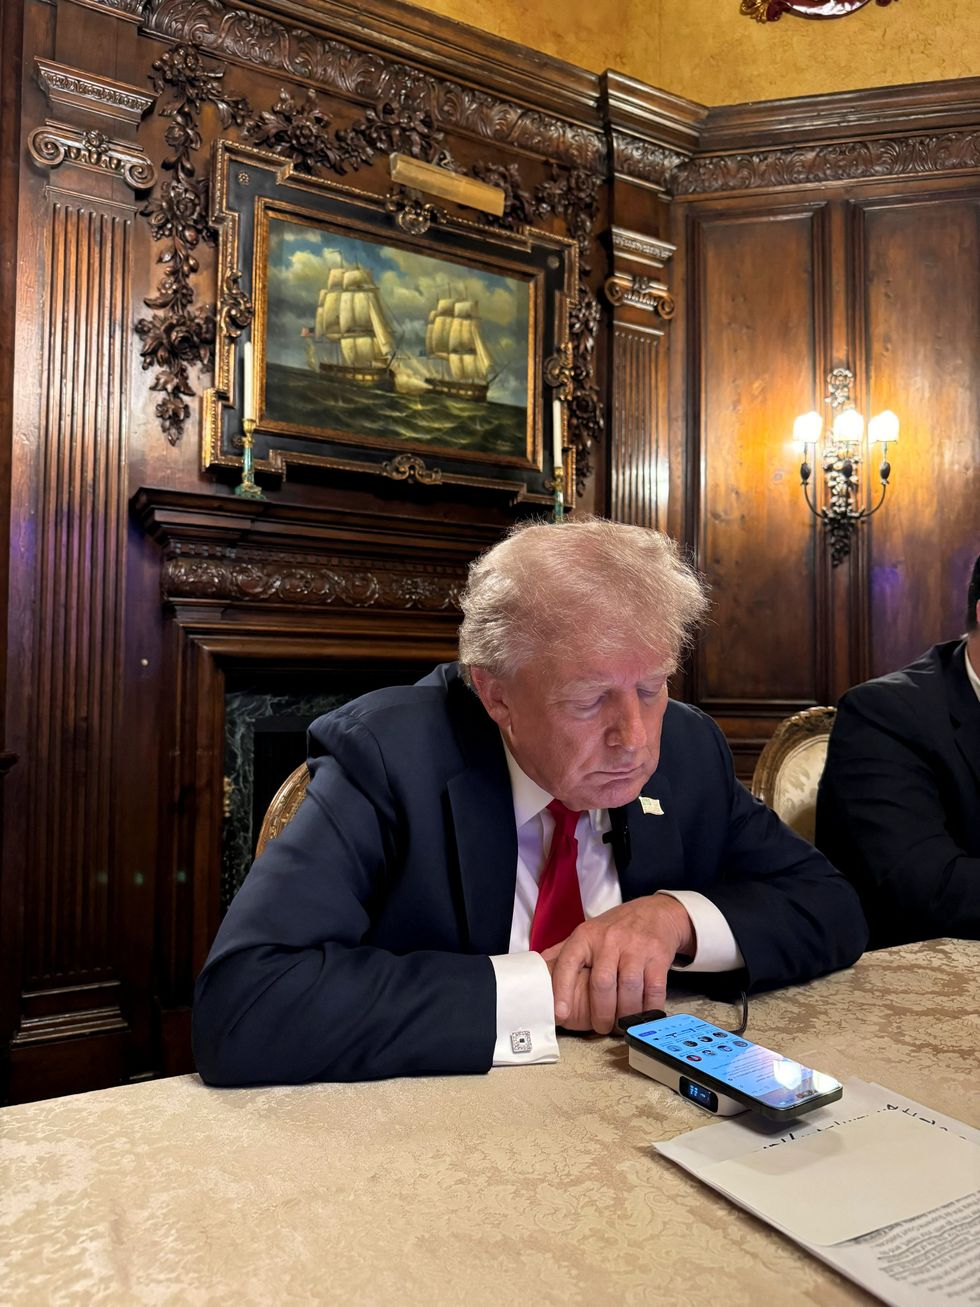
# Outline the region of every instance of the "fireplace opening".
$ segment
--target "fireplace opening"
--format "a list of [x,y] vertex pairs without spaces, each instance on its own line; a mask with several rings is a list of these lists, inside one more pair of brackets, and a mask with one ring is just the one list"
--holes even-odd
[[251,865],[264,814],[281,783],[307,758],[306,731],[314,719],[375,688],[413,683],[432,669],[430,663],[385,662],[376,666],[282,667],[247,667],[226,672],[224,756],[224,818],[222,829],[220,900],[222,914],[239,889]]

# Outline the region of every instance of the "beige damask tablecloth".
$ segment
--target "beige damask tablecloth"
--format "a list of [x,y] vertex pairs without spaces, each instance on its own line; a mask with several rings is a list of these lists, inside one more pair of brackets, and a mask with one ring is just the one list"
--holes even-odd
[[[489,1076],[227,1091],[210,1090],[192,1075],[0,1110],[0,1303],[21,1307],[63,1304],[527,1304],[839,1304],[873,1300],[652,1151],[651,1143],[706,1123],[706,1115],[630,1069],[619,1040],[566,1038],[560,1065],[493,1071]],[[748,1035],[791,1055],[815,1054],[822,1070],[877,1081],[978,1127],[978,942],[944,940],[866,956],[853,970],[798,988],[752,999]],[[719,1024],[735,1020],[733,1010],[701,999],[679,1005]]]

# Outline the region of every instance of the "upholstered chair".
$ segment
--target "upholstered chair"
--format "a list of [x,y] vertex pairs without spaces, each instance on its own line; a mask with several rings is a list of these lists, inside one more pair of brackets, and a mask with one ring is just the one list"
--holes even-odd
[[826,759],[828,742],[835,715],[835,708],[818,706],[794,714],[781,722],[759,757],[752,780],[752,793],[772,808],[783,821],[799,834],[812,842],[814,834],[817,790]]

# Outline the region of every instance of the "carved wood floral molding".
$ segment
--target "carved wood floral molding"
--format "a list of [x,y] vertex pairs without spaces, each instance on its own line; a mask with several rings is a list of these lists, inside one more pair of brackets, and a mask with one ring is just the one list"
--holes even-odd
[[459,597],[465,582],[464,571],[435,566],[401,569],[337,556],[305,555],[209,546],[183,546],[166,555],[161,574],[162,597],[173,604],[191,599],[230,603],[269,604],[278,606],[367,608],[432,611],[459,610]]
[[376,105],[395,101],[409,85],[414,98],[436,126],[515,148],[577,168],[605,171],[606,147],[603,134],[461,84],[424,74],[419,70],[265,16],[226,7],[220,0],[156,0],[145,20],[144,29],[175,43],[193,45],[206,54],[249,64],[265,71],[274,70],[300,83],[306,83],[356,103]]
[[670,179],[679,166],[683,164],[688,156],[679,152],[632,135],[620,132],[612,132],[612,166],[615,174],[648,183],[651,187],[667,192],[670,188]]
[[671,191],[675,196],[777,187],[801,186],[807,184],[972,171],[980,167],[980,130],[963,130],[934,134],[709,156],[692,159],[678,168],[671,179]]
[[[143,342],[141,350],[143,370],[158,369],[150,388],[163,394],[154,411],[170,444],[178,444],[191,411],[186,398],[193,396],[190,368],[207,369],[212,365],[216,326],[214,304],[195,305],[194,277],[200,267],[196,252],[200,243],[216,244],[216,234],[208,222],[208,178],[197,176],[194,157],[203,143],[197,120],[205,103],[216,107],[223,127],[244,124],[249,110],[244,99],[227,97],[223,94],[223,70],[205,66],[196,48],[184,46],[168,50],[154,63],[150,79],[158,96],[170,91],[172,97],[159,108],[160,115],[171,120],[165,136],[172,153],[161,165],[171,177],[141,212],[149,220],[152,238],[165,245],[157,260],[165,269],[155,295],[144,300],[147,307],[159,311],[136,322],[135,329]],[[231,315],[239,330],[250,322],[251,306],[240,302]]]

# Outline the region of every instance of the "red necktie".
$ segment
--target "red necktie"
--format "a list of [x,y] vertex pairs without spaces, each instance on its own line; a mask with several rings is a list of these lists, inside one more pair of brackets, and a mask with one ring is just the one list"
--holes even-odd
[[530,950],[539,952],[566,939],[585,918],[582,904],[577,871],[578,846],[574,833],[580,813],[569,810],[560,800],[554,799],[547,805],[556,822],[550,848],[539,882],[538,897],[530,930]]

